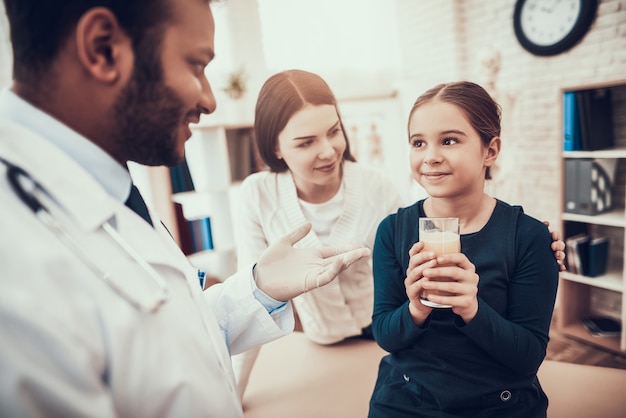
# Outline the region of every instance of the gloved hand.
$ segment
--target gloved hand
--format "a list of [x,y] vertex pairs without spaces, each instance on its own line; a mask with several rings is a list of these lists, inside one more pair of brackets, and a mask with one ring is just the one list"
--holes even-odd
[[278,301],[287,301],[305,292],[322,286],[330,282],[342,271],[349,267],[353,263],[372,254],[368,247],[351,246],[345,247],[293,248],[294,244],[307,235],[311,228],[311,224],[307,223],[293,231],[271,245],[263,252],[254,269],[254,275],[257,287],[267,295]]

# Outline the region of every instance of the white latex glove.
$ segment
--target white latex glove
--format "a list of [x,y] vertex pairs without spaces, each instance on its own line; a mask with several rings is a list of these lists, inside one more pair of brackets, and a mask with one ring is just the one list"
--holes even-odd
[[266,249],[261,256],[254,269],[254,275],[257,287],[267,295],[278,301],[287,301],[303,293],[329,283],[342,271],[358,260],[371,255],[370,248],[353,246],[345,247],[293,248],[294,244],[307,235],[311,228],[311,224],[307,223],[281,238]]

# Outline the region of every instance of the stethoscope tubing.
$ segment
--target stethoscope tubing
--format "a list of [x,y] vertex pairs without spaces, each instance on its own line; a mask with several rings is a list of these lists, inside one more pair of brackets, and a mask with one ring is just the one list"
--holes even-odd
[[[160,295],[154,303],[146,305],[120,287],[111,277],[109,273],[99,268],[89,255],[63,227],[61,223],[52,216],[50,212],[35,195],[36,190],[44,190],[41,186],[30,174],[20,167],[0,157],[0,162],[7,166],[7,179],[12,189],[20,199],[35,215],[83,264],[104,281],[118,294],[139,310],[148,313],[155,313],[165,303],[169,300],[169,290],[165,282],[156,271],[113,227],[109,222],[102,224],[103,229],[121,249],[130,255],[150,276],[159,288]],[[23,184],[24,180],[31,184],[28,188]]]

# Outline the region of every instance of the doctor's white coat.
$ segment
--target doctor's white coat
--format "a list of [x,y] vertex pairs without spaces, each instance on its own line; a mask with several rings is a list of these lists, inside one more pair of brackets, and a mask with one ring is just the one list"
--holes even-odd
[[[18,197],[6,180],[6,165],[0,165],[0,416],[181,417],[239,417],[243,415],[232,372],[229,350],[234,354],[283,335],[293,328],[293,317],[290,305],[278,315],[270,316],[252,295],[250,271],[240,273],[202,293],[196,273],[159,221],[154,229],[119,202],[109,196],[93,178],[73,160],[43,139],[12,123],[0,120],[0,157],[28,172],[43,188],[35,193],[84,252],[72,250],[44,225]],[[165,282],[169,292],[169,300],[153,313],[140,312],[129,300],[150,306],[160,295],[159,287],[150,275],[102,229],[104,222],[109,222],[140,256],[148,262]],[[94,269],[106,273],[111,281],[129,296],[124,298]]]

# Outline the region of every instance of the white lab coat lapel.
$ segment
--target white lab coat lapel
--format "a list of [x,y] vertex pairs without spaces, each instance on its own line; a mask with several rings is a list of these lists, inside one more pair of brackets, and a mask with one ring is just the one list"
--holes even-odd
[[164,226],[163,226],[155,213],[150,213],[153,221],[154,227],[151,226],[135,213],[123,205],[122,205],[115,214],[115,219],[117,228],[128,242],[138,253],[141,257],[153,265],[162,265],[185,272],[185,268],[189,263],[184,255],[177,246],[174,240]]
[[[155,229],[126,206],[109,195],[96,180],[77,163],[49,142],[11,122],[1,121],[0,126],[0,135],[3,139],[0,156],[19,167],[28,167],[28,174],[39,184],[48,196],[41,194],[40,199],[44,202],[52,196],[53,201],[49,201],[46,205],[64,224],[69,233],[75,228],[75,239],[97,262],[98,254],[109,254],[105,251],[124,251],[120,248],[112,248],[111,238],[101,240],[105,233],[100,226],[109,221],[118,230],[125,241],[145,260],[153,266],[165,265],[180,272],[181,277],[188,279],[191,272],[188,261],[180,251],[173,248],[176,244],[157,218],[154,219]],[[146,272],[139,268],[137,275],[142,276],[144,280],[130,280],[126,277],[122,277],[114,271],[129,272],[129,266],[110,266],[105,259],[100,267],[103,271],[109,273],[116,284],[131,292],[141,299],[156,297],[155,286],[152,279],[146,276]],[[35,148],[40,151],[36,153],[29,152],[28,148]],[[132,257],[128,256],[129,263],[134,264]],[[146,284],[152,290],[146,294]],[[89,190],[88,196],[84,193]]]

